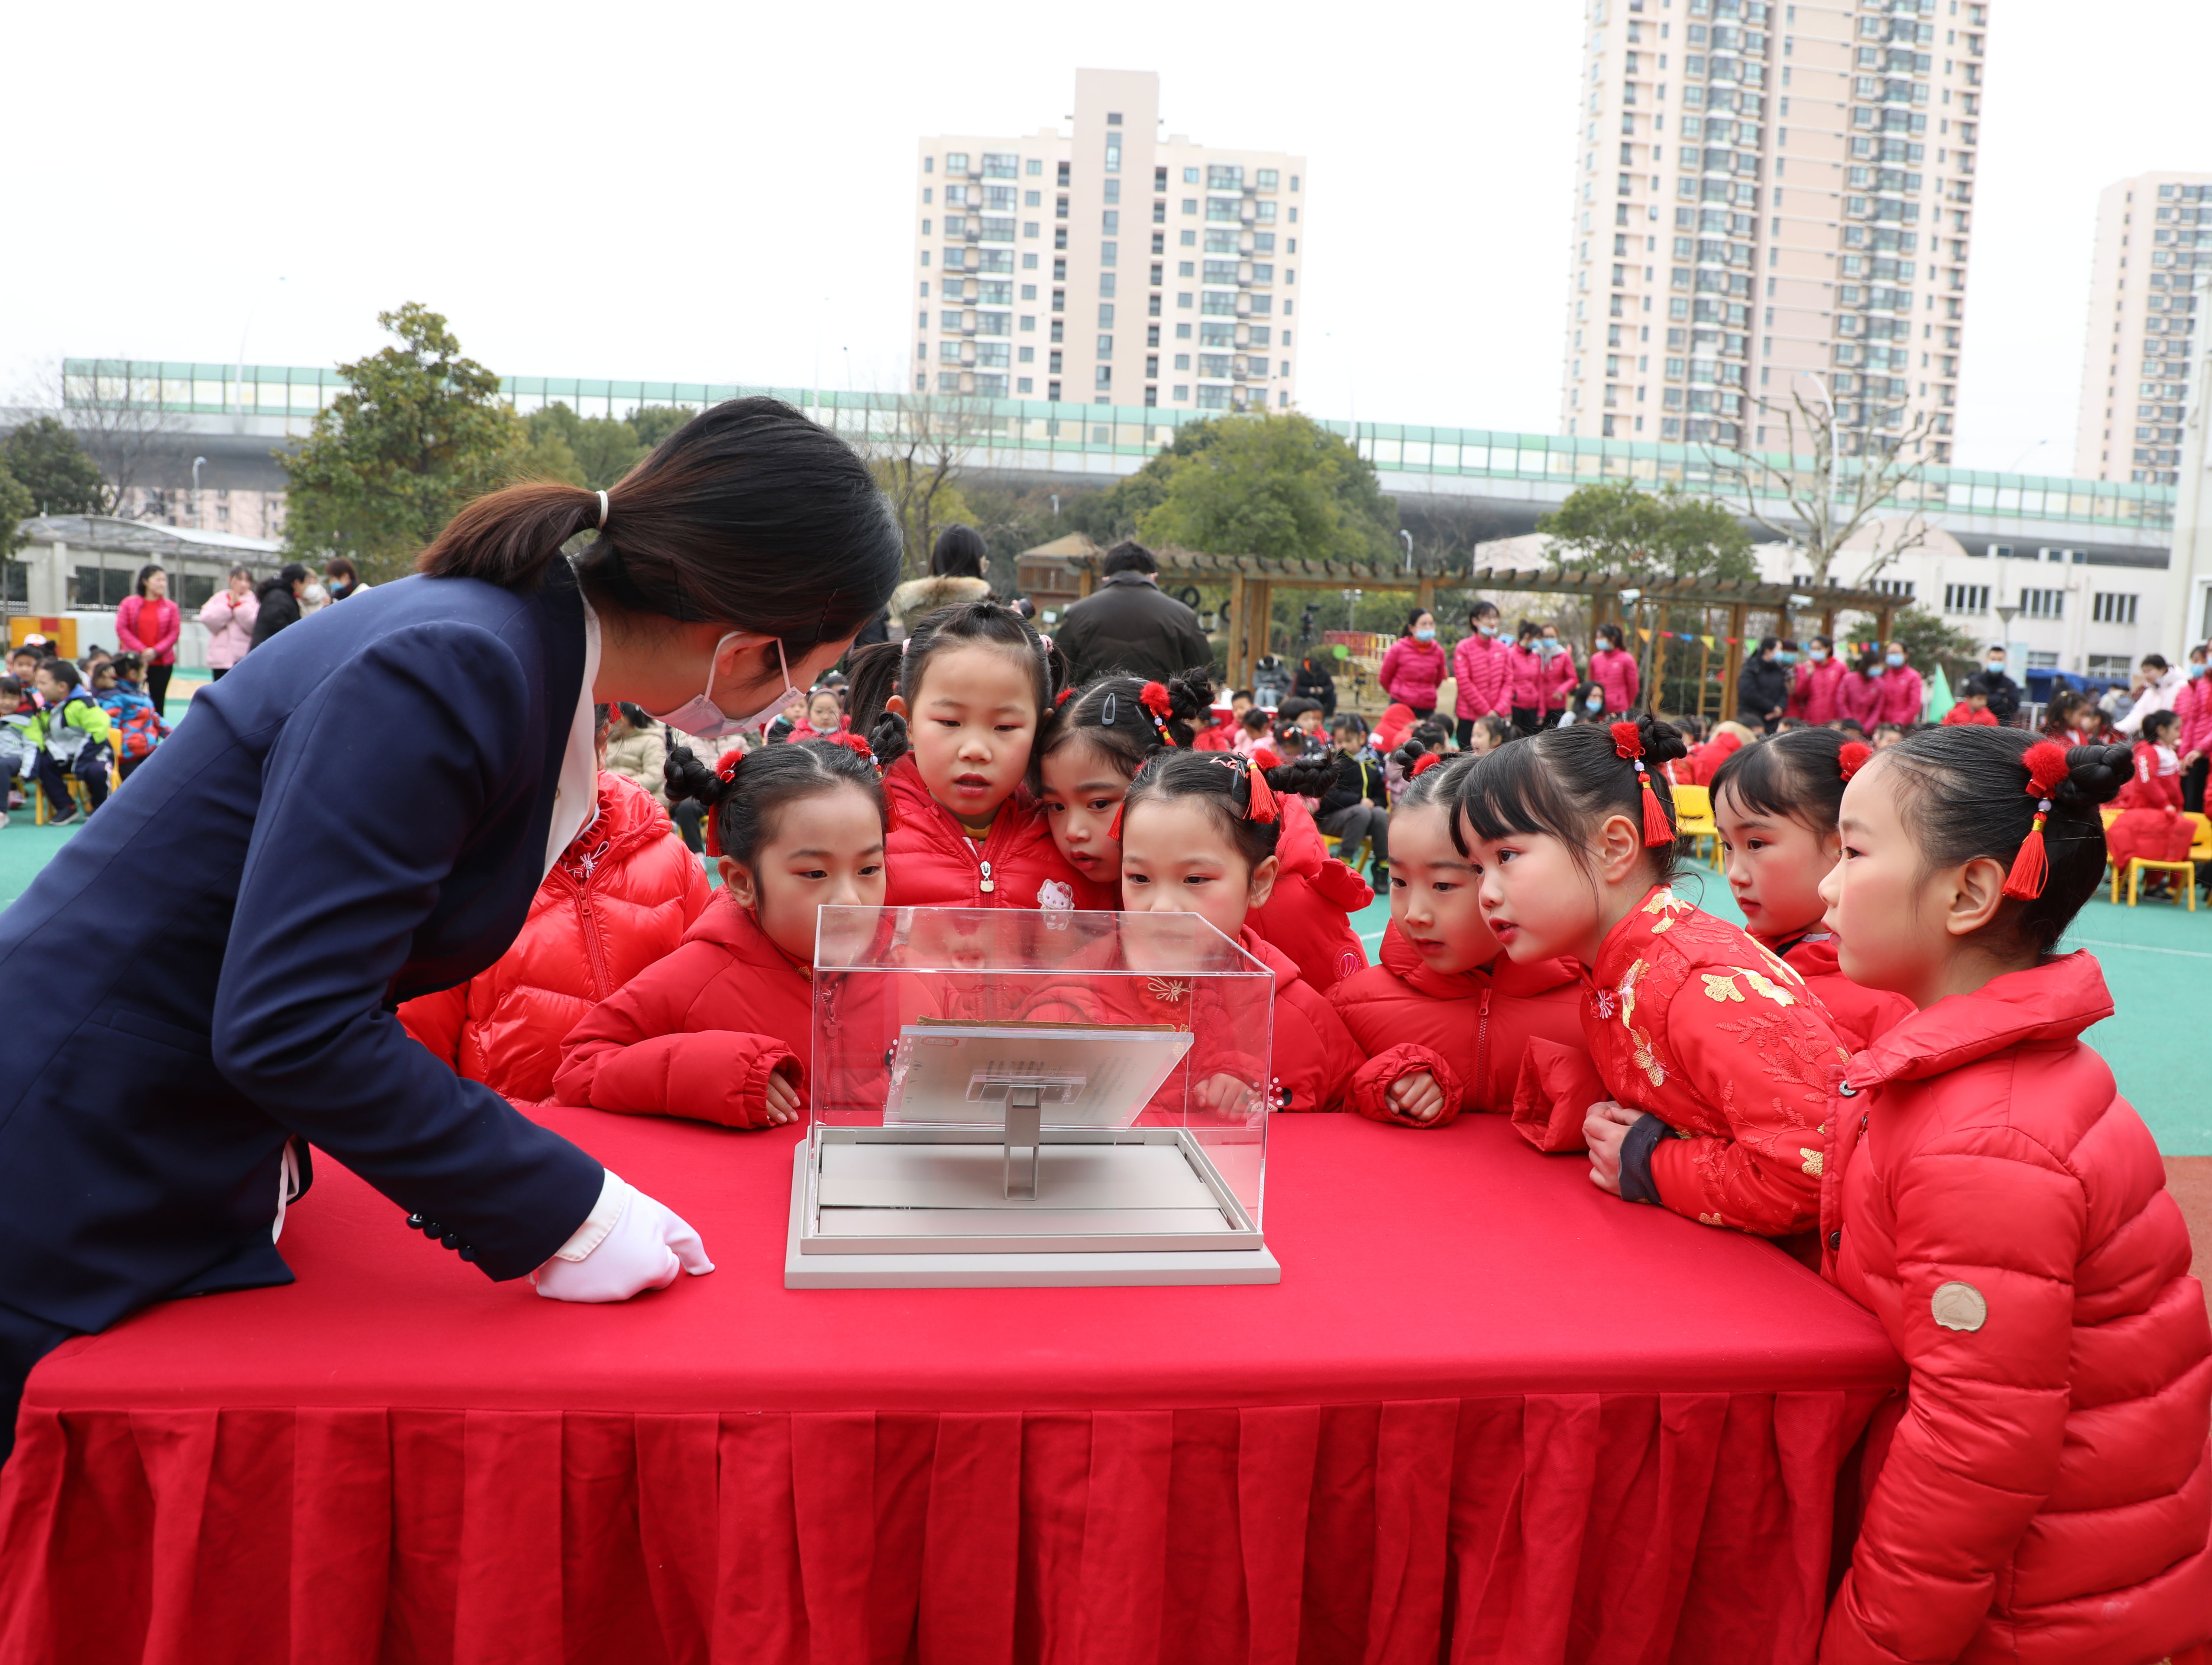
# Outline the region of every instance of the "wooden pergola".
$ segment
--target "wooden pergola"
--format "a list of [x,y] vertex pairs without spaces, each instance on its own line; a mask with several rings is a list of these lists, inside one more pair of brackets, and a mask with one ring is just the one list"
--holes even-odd
[[[1474,568],[1462,574],[1406,571],[1393,565],[1215,554],[1168,547],[1153,550],[1164,583],[1175,578],[1228,587],[1226,672],[1231,686],[1249,686],[1255,663],[1268,653],[1273,593],[1276,588],[1409,592],[1423,607],[1431,607],[1438,587],[1585,597],[1591,603],[1592,627],[1610,622],[1658,629],[1662,609],[1670,605],[1729,610],[1726,652],[1721,684],[1723,716],[1733,716],[1749,615],[1771,612],[1779,617],[1776,635],[1790,636],[1795,619],[1820,619],[1820,634],[1833,638],[1838,614],[1856,611],[1875,615],[1880,639],[1889,639],[1896,613],[1907,599],[1880,591],[1844,588],[1834,583],[1820,590],[1753,580],[1717,581],[1669,578],[1632,584],[1619,576],[1562,569]],[[1062,556],[1078,572],[1081,595],[1088,596],[1095,587],[1101,556]],[[1628,588],[1641,592],[1631,611],[1652,607],[1650,627],[1638,626],[1620,599]]]

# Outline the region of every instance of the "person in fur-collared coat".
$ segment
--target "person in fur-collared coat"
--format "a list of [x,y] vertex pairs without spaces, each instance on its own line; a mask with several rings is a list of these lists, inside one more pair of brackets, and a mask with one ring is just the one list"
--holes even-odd
[[889,621],[902,640],[921,618],[944,607],[990,599],[992,590],[981,574],[987,549],[981,534],[969,526],[954,525],[939,534],[932,551],[930,575],[904,581],[893,592],[888,605]]

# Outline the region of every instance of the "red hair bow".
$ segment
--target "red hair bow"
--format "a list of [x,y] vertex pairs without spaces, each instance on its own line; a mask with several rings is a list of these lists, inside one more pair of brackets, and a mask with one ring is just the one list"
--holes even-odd
[[849,730],[842,730],[828,735],[818,737],[821,740],[848,749],[872,764],[876,760],[872,749],[864,736]]
[[1408,780],[1416,779],[1427,770],[1441,763],[1443,758],[1438,754],[1431,751],[1417,760],[1407,772]]
[[1172,715],[1172,700],[1168,690],[1160,682],[1152,681],[1143,684],[1139,696],[1140,703],[1150,715],[1154,726],[1164,744],[1172,747],[1176,744],[1169,731],[1167,720]]
[[1849,742],[1840,746],[1838,758],[1840,777],[1846,782],[1850,781],[1874,756],[1872,749],[1863,742]]
[[2045,740],[2031,746],[2021,758],[2029,775],[2024,789],[2038,803],[2030,831],[2016,854],[2002,893],[2024,901],[2040,896],[2048,880],[2048,864],[2044,829],[2052,803],[2051,793],[2070,773],[2066,749],[2055,741]]
[[[726,787],[734,783],[747,754],[741,745],[726,751],[717,761],[714,766],[714,774]],[[709,858],[719,859],[722,854],[718,833],[719,805],[709,805],[704,817],[703,842],[706,854]]]
[[1633,720],[1622,720],[1608,725],[1617,757],[1632,763],[1641,787],[1642,829],[1643,843],[1648,848],[1662,847],[1674,842],[1675,834],[1659,800],[1650,773],[1644,761],[1645,748],[1639,723]]

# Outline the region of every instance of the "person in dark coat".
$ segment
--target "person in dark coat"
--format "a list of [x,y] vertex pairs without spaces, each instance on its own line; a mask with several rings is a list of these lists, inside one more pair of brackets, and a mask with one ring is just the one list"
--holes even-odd
[[1313,701],[1319,706],[1325,718],[1333,720],[1336,714],[1337,691],[1333,675],[1328,666],[1330,661],[1318,657],[1302,657],[1292,681],[1292,696]]
[[[420,558],[421,575],[380,586],[271,640],[196,700],[192,714],[0,918],[0,978],[19,991],[0,1036],[0,1438],[10,1438],[26,1374],[52,1348],[163,1298],[291,1282],[277,1243],[285,1206],[307,1188],[313,1145],[344,1164],[482,1272],[562,1299],[616,1300],[710,1267],[696,1233],[671,1212],[410,1040],[393,1013],[400,1001],[458,985],[493,964],[518,936],[541,879],[595,805],[594,701],[631,700],[684,732],[711,738],[750,726],[830,665],[896,581],[900,533],[865,467],[842,441],[773,399],[720,404],[678,430],[611,495],[547,482],[514,486],[467,505]],[[562,543],[599,530],[572,568]],[[114,874],[151,872],[158,887],[117,885]]]
[[259,610],[250,641],[249,651],[258,648],[279,632],[302,619],[300,596],[310,580],[306,567],[294,562],[284,566],[276,576],[264,580],[257,586],[256,596]]
[[1993,644],[1987,652],[1984,668],[1970,680],[1981,685],[1988,694],[1988,709],[2002,725],[2009,726],[2020,709],[2022,690],[2008,676],[2006,651],[2002,644]]
[[1102,564],[1103,581],[1097,592],[1070,606],[1054,641],[1072,664],[1071,683],[1076,685],[1105,674],[1125,673],[1164,682],[1183,672],[1212,665],[1212,651],[1190,607],[1158,590],[1157,562],[1149,550],[1127,540],[1108,551]]
[[[1746,660],[1739,673],[1737,720],[1748,726],[1761,726],[1767,734],[1774,732],[1787,707],[1792,676],[1791,665],[1779,656],[1785,645],[1774,637],[1760,639],[1756,653]],[[1794,661],[1796,645],[1792,641],[1787,647]]]

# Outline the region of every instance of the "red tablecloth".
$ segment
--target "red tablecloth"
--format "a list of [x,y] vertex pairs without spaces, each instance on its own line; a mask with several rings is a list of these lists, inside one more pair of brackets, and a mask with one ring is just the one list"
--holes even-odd
[[1277,1119],[1264,1224],[1285,1271],[1279,1287],[787,1291],[781,1285],[791,1139],[559,1109],[545,1118],[696,1224],[720,1268],[621,1307],[565,1307],[483,1277],[402,1226],[398,1211],[327,1160],[283,1239],[297,1285],[172,1303],[60,1350],[33,1373],[0,1492],[0,1660],[337,1662],[989,1662],[1809,1661],[1828,1573],[1836,1473],[1869,1415],[1903,1373],[1873,1320],[1771,1247],[1600,1195],[1577,1160],[1539,1156],[1495,1117],[1416,1134],[1345,1117]]

